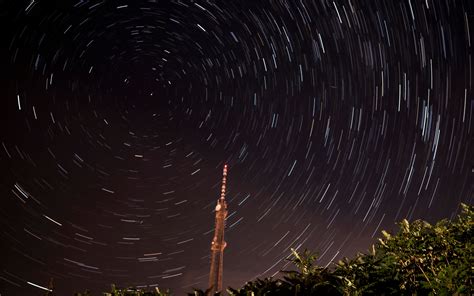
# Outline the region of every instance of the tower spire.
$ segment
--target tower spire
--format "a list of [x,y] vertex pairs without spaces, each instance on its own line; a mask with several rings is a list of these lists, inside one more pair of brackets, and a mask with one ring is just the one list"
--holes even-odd
[[217,292],[222,292],[223,272],[223,253],[226,243],[224,240],[225,220],[227,215],[227,205],[225,200],[227,171],[228,166],[225,163],[223,170],[222,184],[220,197],[215,208],[215,227],[214,236],[211,245],[211,260],[208,295],[213,295]]
[[227,164],[225,164],[223,170],[223,175],[222,179],[221,192],[220,199],[223,200],[225,199],[226,187],[227,169]]

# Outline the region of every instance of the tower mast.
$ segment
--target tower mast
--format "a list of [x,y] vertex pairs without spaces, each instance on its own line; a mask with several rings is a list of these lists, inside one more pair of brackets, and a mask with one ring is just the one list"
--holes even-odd
[[227,171],[227,164],[225,164],[223,170],[222,184],[220,197],[215,208],[215,227],[214,236],[211,245],[211,262],[209,280],[209,295],[213,295],[217,292],[222,292],[223,272],[223,252],[226,245],[224,238],[225,221],[227,214],[227,205],[225,200]]

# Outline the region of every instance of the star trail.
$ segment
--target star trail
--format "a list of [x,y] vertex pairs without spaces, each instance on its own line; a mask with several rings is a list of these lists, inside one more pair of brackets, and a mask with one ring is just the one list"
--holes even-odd
[[0,176],[1,203],[0,210],[0,294],[25,295],[44,293],[52,276],[57,295],[69,295],[88,288],[97,293],[108,289],[109,285],[169,288],[178,295],[196,288],[207,288],[215,203],[219,196],[222,165],[228,163],[226,237],[224,286],[238,286],[257,277],[270,277],[287,267],[290,248],[319,251],[318,264],[329,267],[331,262],[369,248],[382,229],[393,230],[400,219],[432,221],[457,215],[461,201],[472,205],[474,193],[474,104],[472,47],[474,40],[474,2],[469,0],[336,0],[274,0],[244,1],[184,0],[22,1],[0,0],[1,45]]

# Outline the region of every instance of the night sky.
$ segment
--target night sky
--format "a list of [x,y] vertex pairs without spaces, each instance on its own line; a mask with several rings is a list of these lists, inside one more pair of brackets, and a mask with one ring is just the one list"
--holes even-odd
[[319,250],[321,266],[368,249],[382,229],[395,230],[395,221],[422,218],[431,222],[458,214],[460,202],[472,204],[474,193],[474,91],[473,86],[474,0],[309,0],[243,0],[221,1],[208,0],[88,1],[4,0],[0,2],[1,47],[0,132],[0,295],[41,295],[51,276],[59,296],[88,288],[96,292],[107,290],[110,284],[171,288],[176,294],[207,287],[215,203],[218,198],[223,164],[229,164],[227,203],[229,208],[224,265],[224,286],[238,286],[253,278],[271,276],[288,267],[289,248]]

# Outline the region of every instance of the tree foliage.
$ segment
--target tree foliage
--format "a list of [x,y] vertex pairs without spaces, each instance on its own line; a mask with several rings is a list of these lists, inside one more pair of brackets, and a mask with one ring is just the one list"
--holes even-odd
[[347,258],[342,259],[330,270],[315,265],[317,256],[306,250],[301,253],[292,250],[293,256],[290,260],[299,269],[295,271],[285,271],[282,279],[268,279],[249,282],[243,287],[239,289],[228,288],[229,295],[390,295],[474,295],[473,283],[474,267],[473,220],[474,210],[472,206],[463,205],[461,214],[453,221],[443,220],[433,225],[421,220],[414,221],[411,225],[406,219],[399,223],[399,231],[394,235],[382,230],[382,236],[366,255],[360,253],[351,259]]
[[[113,284],[111,286],[111,291],[102,293],[103,296],[170,296],[171,294],[169,290],[164,291],[160,291],[156,286],[154,290],[150,291],[144,291],[146,290],[131,287],[122,289],[118,288]],[[87,290],[83,293],[75,293],[74,296],[91,296],[92,294]]]

